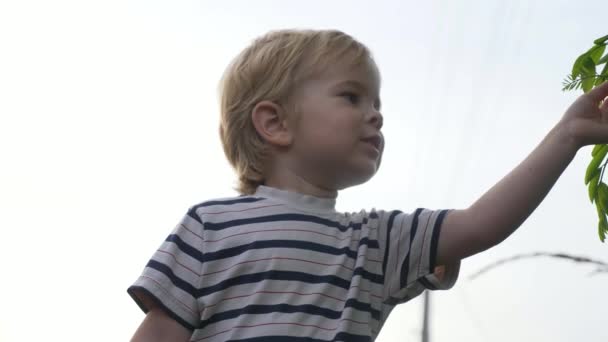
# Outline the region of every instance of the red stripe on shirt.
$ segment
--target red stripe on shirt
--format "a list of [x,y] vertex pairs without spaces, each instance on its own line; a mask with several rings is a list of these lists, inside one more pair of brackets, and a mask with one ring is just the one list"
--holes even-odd
[[321,263],[313,261],[295,258],[281,257],[271,257],[269,258],[264,258],[255,260],[251,260],[238,263],[234,264],[227,268],[222,270],[206,273],[202,274],[202,276],[223,272],[235,267],[239,265],[253,262],[278,259],[281,260],[290,260],[299,261],[316,264],[326,266],[339,266],[347,269],[353,272],[353,268],[339,264],[331,264]]
[[289,294],[302,296],[315,295],[319,295],[333,299],[340,302],[344,303],[345,301],[336,297],[321,293],[302,293],[290,291],[258,291],[253,293],[249,294],[230,297],[225,298],[221,300],[216,303],[210,305],[206,305],[205,308],[213,307],[218,305],[222,302],[228,300],[248,297],[259,294]]
[[[319,232],[313,230],[299,229],[267,229],[265,230],[260,230],[244,232],[231,235],[219,239],[213,240],[203,240],[206,242],[218,242],[232,237],[249,234],[265,232],[278,232],[282,231],[287,232],[296,231],[303,232],[307,232],[334,238],[341,241],[349,238],[351,236],[348,236],[341,238],[335,235],[327,234]],[[360,239],[358,238],[352,238],[351,240],[355,241]]]
[[179,262],[175,254],[172,253],[167,251],[161,250],[160,249],[156,251],[162,253],[169,255],[174,259],[176,263],[185,269],[200,277],[201,274],[193,270],[187,266]]
[[186,230],[199,238],[204,241],[204,238],[200,235],[198,235],[198,234],[194,232],[186,226],[184,224],[180,224],[180,226],[184,228]]
[[[330,298],[343,303],[346,301],[326,294],[320,293],[302,293],[290,291],[259,291],[249,294],[230,297],[225,298],[213,304],[204,306],[208,308],[218,305],[224,301],[228,300],[235,299],[243,298],[253,296],[259,294],[288,294],[304,296],[313,295],[319,295]],[[383,297],[376,295],[374,295],[371,291],[362,289],[361,288],[360,292],[369,293],[373,297],[380,299]],[[351,287],[351,289],[358,288],[360,287],[357,285]]]

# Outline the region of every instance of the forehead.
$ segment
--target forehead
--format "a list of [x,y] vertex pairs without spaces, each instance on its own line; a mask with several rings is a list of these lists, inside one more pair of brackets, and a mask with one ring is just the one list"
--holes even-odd
[[330,69],[326,76],[329,80],[342,81],[356,81],[374,89],[379,90],[380,86],[380,74],[376,64],[371,60],[363,61],[363,62],[339,65],[336,65]]
[[322,82],[329,86],[334,86],[340,84],[352,84],[350,85],[360,84],[372,92],[378,93],[381,85],[381,79],[379,71],[374,61],[367,57],[366,60],[360,61],[347,60],[331,62],[319,67],[315,68],[316,69],[308,80],[318,82]]

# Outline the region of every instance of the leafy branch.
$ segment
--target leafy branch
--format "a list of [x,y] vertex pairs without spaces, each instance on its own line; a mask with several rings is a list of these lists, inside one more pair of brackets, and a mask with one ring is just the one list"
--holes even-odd
[[[562,91],[566,91],[582,89],[585,94],[596,86],[608,81],[608,54],[604,55],[608,41],[608,34],[606,36],[596,39],[592,47],[576,59],[572,69],[572,73],[563,81],[563,86]],[[600,241],[604,242],[608,233],[608,185],[602,181],[608,163],[608,159],[604,161],[608,153],[608,145],[604,144],[594,145],[592,152],[592,159],[586,170],[585,179],[585,183],[588,187],[588,192],[590,201],[595,204],[599,220],[598,223],[598,233]],[[599,74],[596,69],[603,64],[605,65]]]
[[586,77],[577,77],[573,80],[572,75],[568,75],[565,80],[564,78],[562,91],[578,90],[582,88],[583,81],[590,79],[595,79],[596,81],[600,81],[598,85],[608,80],[608,75],[597,74]]

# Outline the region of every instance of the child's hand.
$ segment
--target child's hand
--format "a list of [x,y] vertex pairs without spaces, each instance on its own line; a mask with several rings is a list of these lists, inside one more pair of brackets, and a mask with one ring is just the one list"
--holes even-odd
[[568,109],[560,122],[566,133],[568,140],[575,144],[576,149],[587,145],[596,144],[608,144],[608,98],[608,82],[605,82],[589,92],[579,97]]

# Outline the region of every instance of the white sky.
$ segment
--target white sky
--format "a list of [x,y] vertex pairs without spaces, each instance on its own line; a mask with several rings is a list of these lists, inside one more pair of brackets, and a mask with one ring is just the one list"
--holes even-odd
[[[351,34],[372,48],[383,76],[383,102],[387,143],[381,171],[369,183],[340,193],[337,208],[348,211],[372,207],[410,211],[416,208],[466,208],[525,157],[559,119],[578,93],[561,93],[561,83],[575,59],[595,39],[608,33],[605,1],[526,0],[440,1],[277,1],[140,1],[4,1],[0,3],[0,224],[2,230],[0,298],[0,341],[115,341],[128,340],[144,316],[125,292],[153,253],[189,206],[210,198],[233,195],[234,177],[222,154],[218,136],[217,82],[228,61],[254,38],[274,28],[338,28]],[[595,208],[588,202],[583,179],[591,148],[581,151],[543,203],[519,231],[498,247],[463,261],[460,280],[452,290],[433,294],[432,341],[543,341],[607,341],[606,317],[608,275],[588,276],[593,268],[547,258],[507,264],[472,282],[467,276],[499,258],[532,251],[564,252],[608,260],[607,246],[597,240]],[[421,299],[395,308],[377,341],[420,341]]]

